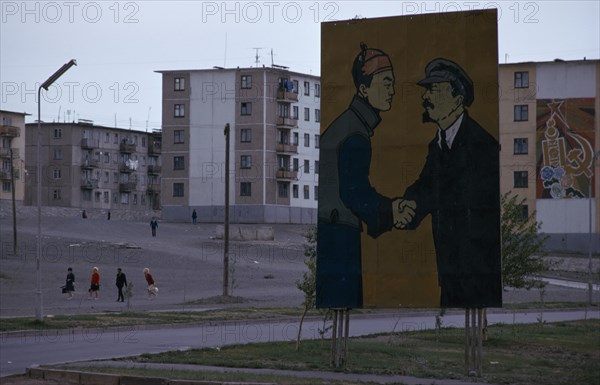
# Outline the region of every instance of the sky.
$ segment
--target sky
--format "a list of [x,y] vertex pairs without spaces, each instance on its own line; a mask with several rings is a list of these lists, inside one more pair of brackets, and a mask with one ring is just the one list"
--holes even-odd
[[46,122],[88,119],[99,125],[144,131],[161,128],[161,76],[156,70],[206,69],[214,67],[250,67],[274,64],[288,66],[292,71],[320,75],[320,23],[346,19],[397,16],[494,8],[498,9],[499,63],[538,61],[594,59],[600,59],[600,0],[570,1],[539,0],[535,1],[218,1],[76,1],[67,0],[44,1],[0,0],[0,74],[1,92],[0,109],[32,114],[25,119],[28,123],[37,120],[37,87],[70,59],[77,59],[77,66],[70,69],[47,91],[42,91],[41,120]]

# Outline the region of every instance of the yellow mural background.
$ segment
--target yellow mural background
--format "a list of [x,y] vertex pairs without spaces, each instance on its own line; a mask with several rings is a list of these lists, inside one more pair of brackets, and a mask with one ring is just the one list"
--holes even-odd
[[[436,136],[436,125],[422,122],[421,96],[424,90],[416,84],[424,75],[425,66],[433,59],[441,57],[452,60],[465,69],[474,83],[475,101],[469,109],[470,115],[498,139],[498,71],[497,10],[477,11],[353,20],[323,23],[321,33],[321,68],[322,74],[321,131],[325,130],[339,114],[346,110],[356,91],[351,74],[352,61],[360,51],[360,42],[366,43],[368,47],[382,50],[390,56],[393,65],[395,78],[395,94],[390,111],[381,113],[382,121],[376,129],[372,141],[371,183],[378,192],[389,197],[401,196],[407,187],[416,180],[425,162],[428,143]],[[430,216],[414,231],[391,231],[374,240],[362,232],[363,307],[439,307],[439,291]]]

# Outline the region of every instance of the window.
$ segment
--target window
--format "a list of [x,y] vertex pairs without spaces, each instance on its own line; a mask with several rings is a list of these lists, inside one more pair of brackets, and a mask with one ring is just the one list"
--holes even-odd
[[146,196],[145,194],[141,194],[141,205],[144,206],[146,205]]
[[84,190],[82,196],[83,201],[88,201],[88,202],[92,200],[92,195],[90,190]]
[[299,198],[299,189],[297,184],[295,184],[292,186],[292,190],[293,198]]
[[118,174],[117,172],[113,172],[113,183],[118,183]]
[[100,202],[101,196],[101,192],[97,191],[94,195],[95,195],[95,202]]
[[104,203],[109,203],[109,193],[110,192],[106,191],[103,194],[103,199]]
[[251,168],[252,164],[252,157],[249,155],[242,155],[240,159],[240,168],[243,169],[247,169]]
[[515,171],[514,174],[514,187],[517,188],[527,188],[528,186],[528,172],[526,171]]
[[319,148],[320,146],[320,136],[319,134],[315,134],[314,136],[315,148]]
[[299,159],[297,158],[293,158],[293,171],[298,172],[299,168]]
[[118,203],[118,193],[114,192],[112,195],[112,199],[113,203]]
[[104,152],[104,163],[109,163],[110,161],[110,153],[106,152],[105,154]]
[[56,148],[55,147],[54,152],[53,159],[58,160],[62,159],[63,158],[62,149]]
[[298,146],[299,142],[299,134],[296,132],[294,132],[293,135],[293,143],[291,143],[295,146]]
[[289,185],[290,184],[281,182],[279,183],[278,184],[278,196],[281,198],[287,198],[289,194]]
[[5,192],[11,192],[11,182],[7,181],[3,181],[2,186],[2,191]]
[[314,200],[317,201],[318,199],[318,186],[314,186],[314,192],[313,197],[314,195]]
[[315,84],[315,97],[320,97],[321,89],[320,84]]
[[185,89],[185,78],[181,77],[178,77],[174,78],[174,90],[177,91],[184,91]]
[[120,194],[120,203],[123,204],[129,204],[129,193],[125,192],[124,192]]
[[252,103],[250,102],[242,102],[241,105],[241,115],[246,116],[251,115],[252,113]]
[[526,71],[522,72],[515,72],[514,75],[514,87],[517,88],[528,88],[529,86],[529,80],[528,73],[529,72]]
[[315,122],[320,122],[320,109],[315,109]]
[[54,131],[54,138],[57,139],[62,138],[62,129],[60,128],[55,128]]
[[53,200],[61,200],[61,190],[59,189],[54,189],[53,192]]
[[178,118],[186,116],[185,115],[185,109],[184,104],[175,104],[174,107],[174,117]]
[[240,142],[243,143],[250,143],[252,140],[252,130],[249,128],[242,128],[240,134]]
[[310,199],[309,192],[309,187],[308,185],[304,185],[303,190],[303,195],[304,199]]
[[59,169],[54,169],[53,172],[53,179],[61,179],[61,170]]
[[182,183],[173,183],[173,197],[184,197],[184,184]]
[[310,119],[310,108],[306,107],[304,109],[304,119],[305,121],[309,121]]
[[527,220],[529,216],[528,211],[528,205],[520,205],[520,211],[518,216],[517,219],[523,222],[527,221]]
[[310,164],[309,160],[304,160],[304,164],[303,169],[305,174],[308,174],[310,171]]
[[292,106],[292,119],[297,120],[299,115],[299,107],[297,106]]
[[314,173],[317,174],[319,173],[319,160],[315,160],[314,165]]
[[528,154],[528,139],[526,138],[515,138],[514,141],[514,153],[515,155],[520,154]]
[[105,172],[104,175],[104,183],[109,183],[109,172]]
[[110,141],[110,133],[106,132],[105,134],[105,138],[104,142],[107,143],[111,142]]
[[184,156],[177,156],[173,158],[173,169],[176,170],[183,170],[185,169],[184,162]]
[[310,147],[310,135],[308,134],[304,134],[304,147]]
[[299,81],[297,80],[292,80],[293,84],[293,92],[297,94],[298,94],[299,90]]
[[115,133],[114,136],[113,140],[113,144],[118,144],[119,142],[119,137],[117,133]]
[[133,205],[137,205],[137,194],[133,194]]
[[514,108],[514,121],[528,121],[528,105],[515,105]]
[[241,89],[251,89],[252,87],[252,76],[250,75],[242,75],[241,78]]
[[184,130],[174,130],[174,144],[180,144],[184,143]]
[[241,182],[240,185],[240,196],[251,196],[251,182]]
[[146,138],[145,136],[141,138],[141,143],[143,148],[144,147],[145,149],[146,145]]
[[308,81],[304,81],[304,95],[309,96],[310,94],[310,83]]

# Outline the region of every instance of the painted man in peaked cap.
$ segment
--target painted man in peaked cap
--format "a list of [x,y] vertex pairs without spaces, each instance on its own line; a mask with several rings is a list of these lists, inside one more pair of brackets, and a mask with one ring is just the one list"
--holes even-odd
[[441,290],[440,307],[462,307],[467,308],[500,307],[502,303],[500,240],[499,147],[497,140],[469,116],[467,109],[474,101],[473,81],[457,63],[441,58],[432,61],[425,67],[425,78],[417,83],[426,89],[422,97],[424,110],[422,122],[434,122],[438,128],[437,136],[429,143],[426,162],[417,181],[405,190],[404,198],[416,202],[415,216],[408,212],[400,221],[401,228],[415,229],[427,215],[431,214],[433,235],[437,259],[438,279]]

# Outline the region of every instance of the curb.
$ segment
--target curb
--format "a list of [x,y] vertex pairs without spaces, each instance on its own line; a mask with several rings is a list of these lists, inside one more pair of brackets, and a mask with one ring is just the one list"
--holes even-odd
[[35,367],[31,367],[26,369],[26,374],[29,378],[45,380],[66,381],[80,385],[278,385],[274,383],[250,382],[243,382],[191,380],[177,380],[155,377],[142,377],[119,375],[97,373],[69,370],[50,369]]

